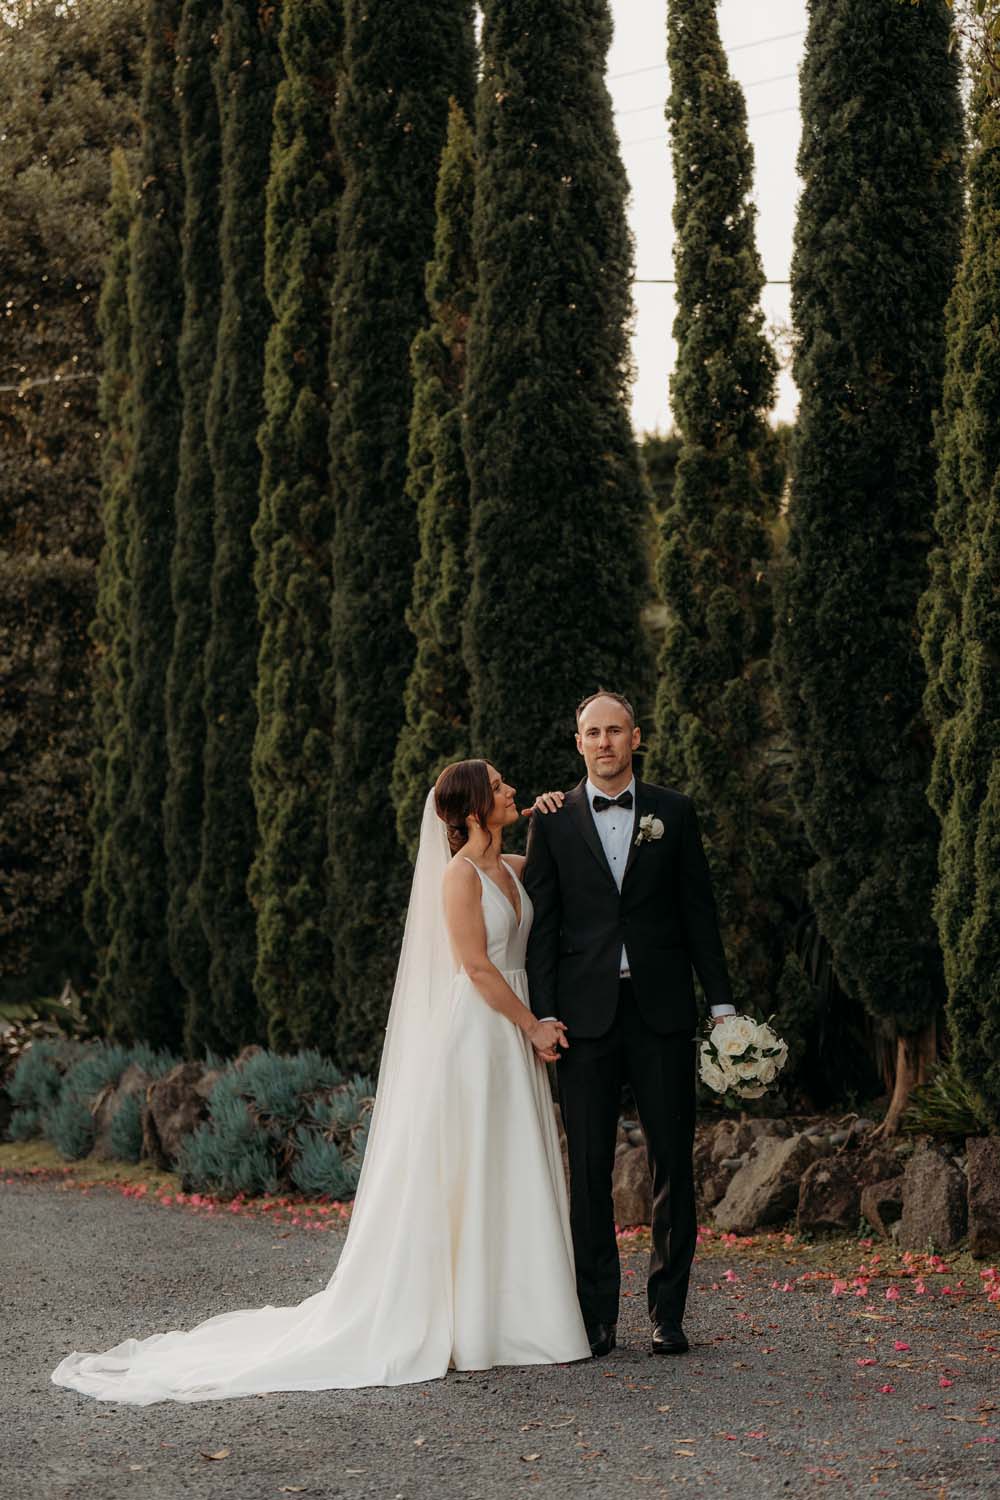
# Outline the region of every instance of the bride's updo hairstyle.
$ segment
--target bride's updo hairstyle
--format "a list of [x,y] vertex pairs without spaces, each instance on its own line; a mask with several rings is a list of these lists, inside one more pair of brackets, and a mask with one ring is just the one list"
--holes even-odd
[[486,760],[472,759],[451,764],[441,772],[435,784],[435,806],[438,817],[446,824],[449,845],[453,854],[468,842],[467,818],[472,816],[486,832],[488,818],[494,807],[494,793],[491,785]]

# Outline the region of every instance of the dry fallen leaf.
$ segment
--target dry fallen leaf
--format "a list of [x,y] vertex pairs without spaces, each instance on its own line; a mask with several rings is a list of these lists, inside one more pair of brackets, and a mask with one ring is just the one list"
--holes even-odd
[[527,1462],[537,1462],[541,1457],[540,1453],[521,1454],[522,1461]]
[[418,1447],[422,1447],[426,1442],[426,1437],[420,1436],[414,1440],[414,1446]]
[[224,1448],[212,1453],[205,1452],[204,1450],[199,1450],[202,1457],[211,1460],[220,1460],[229,1456],[231,1451],[229,1448]]
[[279,1487],[279,1493],[293,1493],[304,1492],[307,1487],[303,1485],[284,1485]]

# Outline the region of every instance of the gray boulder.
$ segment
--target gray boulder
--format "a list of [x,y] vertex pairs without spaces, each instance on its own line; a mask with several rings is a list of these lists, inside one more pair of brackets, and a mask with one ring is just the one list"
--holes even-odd
[[762,1226],[784,1222],[794,1215],[797,1207],[801,1179],[808,1168],[822,1153],[822,1148],[802,1133],[784,1140],[763,1136],[756,1140],[747,1163],[734,1174],[722,1199],[713,1212],[715,1223],[723,1231],[746,1234]]
[[222,1070],[208,1068],[201,1061],[187,1061],[179,1064],[147,1088],[143,1119],[143,1155],[150,1158],[160,1170],[172,1170],[176,1163],[183,1137],[192,1132],[207,1118],[209,1097]]
[[854,1232],[858,1226],[861,1209],[861,1192],[853,1166],[844,1156],[822,1159],[812,1162],[802,1175],[798,1196],[797,1223],[800,1231],[823,1232],[831,1231]]
[[652,1184],[645,1150],[641,1147],[627,1145],[619,1146],[616,1152],[613,1175],[613,1194],[615,1223],[620,1227],[629,1227],[649,1224],[652,1210]]
[[108,1086],[90,1103],[96,1130],[93,1155],[102,1161],[113,1159],[110,1136],[112,1120],[125,1099],[133,1095],[144,1097],[151,1081],[148,1073],[133,1061],[123,1072],[117,1086]]
[[965,1175],[946,1154],[932,1145],[923,1145],[914,1152],[906,1166],[903,1181],[903,1205],[898,1238],[899,1248],[920,1253],[929,1249],[940,1252],[954,1248],[965,1236],[967,1225],[967,1191]]
[[890,1179],[872,1183],[862,1189],[860,1203],[861,1214],[877,1233],[886,1238],[891,1238],[891,1227],[899,1221],[902,1213],[903,1195],[903,1176],[900,1174]]
[[969,1245],[973,1255],[979,1257],[993,1255],[1000,1250],[1000,1137],[983,1137],[967,1139],[968,1195],[968,1221]]

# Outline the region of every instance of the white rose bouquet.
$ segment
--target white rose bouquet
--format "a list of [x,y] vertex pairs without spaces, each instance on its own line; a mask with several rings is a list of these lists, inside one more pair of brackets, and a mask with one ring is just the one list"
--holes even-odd
[[712,1023],[708,1036],[700,1046],[700,1077],[709,1088],[723,1096],[723,1102],[735,1104],[762,1096],[785,1064],[788,1054],[788,1044],[778,1037],[768,1024],[755,1021],[752,1017],[738,1014],[728,1016],[719,1024]]

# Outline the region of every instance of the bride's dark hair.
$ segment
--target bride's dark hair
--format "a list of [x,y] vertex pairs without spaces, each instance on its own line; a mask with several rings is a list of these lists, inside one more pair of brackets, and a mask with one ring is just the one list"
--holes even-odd
[[467,818],[472,815],[483,829],[487,830],[487,820],[494,806],[494,793],[491,785],[486,760],[472,759],[451,764],[441,772],[435,784],[435,808],[438,816],[446,825],[449,845],[454,855],[468,840]]

